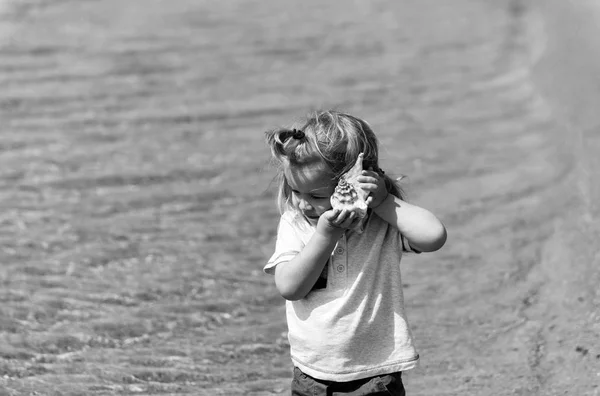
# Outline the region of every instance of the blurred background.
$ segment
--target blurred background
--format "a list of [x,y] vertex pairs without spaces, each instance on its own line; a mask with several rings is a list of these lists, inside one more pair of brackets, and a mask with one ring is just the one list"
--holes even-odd
[[449,241],[438,253],[407,257],[402,261],[407,310],[421,357],[421,366],[403,376],[409,395],[597,395],[600,382],[599,203],[600,101],[599,5],[593,1],[467,0],[285,1],[125,0],[1,0],[0,9],[0,389],[7,395],[98,395],[125,394],[258,395],[288,394],[292,368],[286,338],[284,302],[261,267],[272,253],[278,216],[274,201],[273,170],[263,138],[264,130],[292,124],[314,109],[340,109],[369,121],[380,139],[382,167],[391,175],[407,175],[408,199],[435,212],[448,227]]

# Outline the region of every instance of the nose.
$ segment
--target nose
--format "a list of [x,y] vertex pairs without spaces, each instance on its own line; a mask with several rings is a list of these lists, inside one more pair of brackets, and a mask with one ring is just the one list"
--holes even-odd
[[312,209],[312,205],[305,199],[299,199],[299,208],[304,211]]

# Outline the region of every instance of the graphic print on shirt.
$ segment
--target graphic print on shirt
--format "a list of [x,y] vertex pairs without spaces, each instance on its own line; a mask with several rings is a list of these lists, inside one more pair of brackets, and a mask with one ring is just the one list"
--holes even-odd
[[323,269],[318,279],[310,291],[324,289],[327,287],[327,277],[330,260],[328,260]]

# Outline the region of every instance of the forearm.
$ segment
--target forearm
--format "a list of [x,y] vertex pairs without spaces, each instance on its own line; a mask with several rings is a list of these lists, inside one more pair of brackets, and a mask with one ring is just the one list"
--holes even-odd
[[337,238],[327,237],[316,232],[301,252],[294,258],[287,262],[280,263],[275,270],[275,283],[278,290],[283,297],[288,300],[298,300],[305,297],[310,291],[318,279],[337,242]]
[[377,208],[373,209],[377,215],[398,229],[403,236],[407,238],[412,247],[423,252],[428,252],[437,250],[443,246],[447,237],[445,228],[438,218],[429,211],[423,208],[410,204],[389,193],[387,197]]

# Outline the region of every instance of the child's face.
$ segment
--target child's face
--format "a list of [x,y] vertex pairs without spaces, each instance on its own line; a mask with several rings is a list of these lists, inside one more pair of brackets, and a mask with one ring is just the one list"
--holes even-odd
[[292,191],[292,202],[295,207],[298,208],[305,217],[312,225],[316,225],[320,216],[331,208],[330,198],[334,191],[335,186],[332,181],[333,175],[322,161],[316,161],[307,164],[287,166],[284,173],[286,179]]

